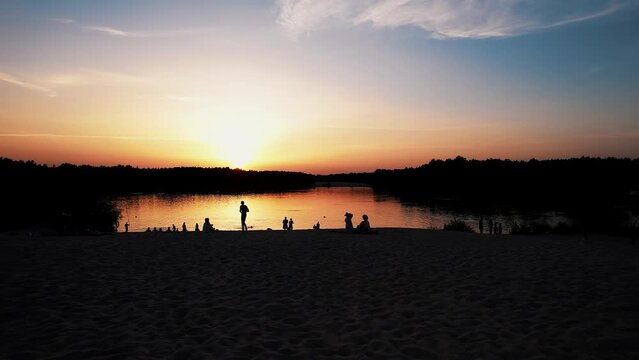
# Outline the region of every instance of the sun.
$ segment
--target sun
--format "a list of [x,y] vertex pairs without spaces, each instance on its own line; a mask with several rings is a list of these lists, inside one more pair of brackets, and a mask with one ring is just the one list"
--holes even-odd
[[247,147],[246,144],[240,144],[235,147],[227,152],[224,157],[226,161],[230,163],[234,168],[244,168],[252,162],[255,158],[255,151]]
[[240,127],[229,126],[229,127],[219,132],[214,141],[218,156],[223,162],[234,168],[244,168],[258,161],[259,150],[264,142],[264,140],[255,129],[248,129]]

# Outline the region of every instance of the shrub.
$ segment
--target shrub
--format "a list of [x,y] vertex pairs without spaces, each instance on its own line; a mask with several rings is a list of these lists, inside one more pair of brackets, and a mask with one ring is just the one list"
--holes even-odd
[[444,225],[443,230],[448,231],[453,231],[470,232],[474,232],[474,230],[467,224],[462,220],[453,220],[448,223]]

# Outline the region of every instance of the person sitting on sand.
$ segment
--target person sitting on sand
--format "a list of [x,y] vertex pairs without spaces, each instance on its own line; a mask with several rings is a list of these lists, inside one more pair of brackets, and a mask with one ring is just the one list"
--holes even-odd
[[205,220],[202,228],[203,232],[212,232],[213,230],[213,225],[210,223],[209,218],[205,218]]
[[182,232],[187,232],[187,228],[185,222],[183,222],[182,227]]
[[172,232],[171,228],[172,227],[168,226],[166,232],[168,233]]
[[293,228],[294,222],[292,218],[289,220],[288,229],[289,230],[293,230]]
[[200,224],[196,223],[195,228],[194,232],[195,231],[196,232],[200,232],[199,225]]
[[158,231],[156,227],[154,227],[152,231],[155,232],[157,232]]
[[357,233],[371,233],[371,229],[370,224],[368,220],[368,216],[365,214],[362,216],[363,220],[357,227],[355,231]]
[[145,232],[151,232],[151,228],[149,227],[148,226]]
[[282,222],[283,226],[283,230],[288,230],[288,221],[287,217],[285,217]]
[[353,231],[353,225],[352,220],[353,214],[348,212],[346,212],[344,216],[345,216],[345,227],[346,231]]

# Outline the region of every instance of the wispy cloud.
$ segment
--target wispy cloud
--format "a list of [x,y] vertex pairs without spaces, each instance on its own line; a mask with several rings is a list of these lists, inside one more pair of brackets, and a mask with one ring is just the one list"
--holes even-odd
[[70,24],[75,22],[71,19],[63,18],[52,18],[51,20],[58,23],[65,24]]
[[542,28],[550,28],[557,27],[570,24],[589,20],[609,15],[621,9],[624,6],[620,3],[614,2],[607,7],[600,11],[585,15],[579,16],[570,17],[547,25]]
[[94,32],[109,36],[131,38],[155,38],[174,37],[199,34],[209,33],[215,30],[214,28],[191,28],[175,29],[152,31],[138,31],[122,29],[110,26],[98,25],[82,25],[72,19],[59,18],[55,18],[51,21],[67,25],[75,25],[76,27],[85,31]]
[[146,82],[150,80],[149,78],[114,72],[105,71],[93,69],[80,69],[72,72],[54,75],[34,76],[29,77],[33,80],[26,80],[4,72],[0,72],[0,82],[4,82],[26,89],[43,94],[50,97],[56,97],[61,89],[72,87],[87,86],[113,86],[125,84],[128,85]]
[[92,31],[103,33],[109,35],[115,36],[130,37],[136,37],[135,33],[109,27],[105,26],[84,26],[83,28],[87,30]]
[[83,29],[90,31],[98,32],[107,35],[120,37],[139,38],[166,38],[209,33],[215,30],[212,28],[193,28],[158,31],[129,31],[106,26],[84,26]]
[[66,138],[89,139],[102,139],[125,140],[137,140],[160,141],[173,141],[178,139],[174,139],[162,137],[147,137],[125,136],[92,135],[69,135],[63,134],[41,133],[0,133],[0,137],[6,137],[25,138],[29,137],[36,138]]
[[56,92],[52,89],[22,80],[12,75],[0,71],[0,81],[1,81],[30,90],[42,93],[50,97],[56,97]]
[[540,0],[533,2],[525,0],[327,0],[278,0],[279,22],[294,39],[331,22],[341,22],[352,26],[366,24],[381,28],[392,28],[404,26],[412,26],[420,28],[429,33],[431,38],[439,39],[456,38],[466,38],[475,39],[516,36],[542,29],[552,28],[585,21],[612,14],[623,7],[623,2],[611,0],[594,0],[586,4],[578,2],[557,5],[556,0]]
[[168,95],[166,97],[167,99],[181,102],[192,103],[196,103],[200,101],[200,99],[196,97],[190,96],[189,96]]
[[92,69],[80,69],[72,72],[54,75],[47,77],[44,81],[48,84],[53,87],[82,86],[89,85],[108,85],[127,84],[143,82],[148,80],[148,78],[121,73],[107,71]]

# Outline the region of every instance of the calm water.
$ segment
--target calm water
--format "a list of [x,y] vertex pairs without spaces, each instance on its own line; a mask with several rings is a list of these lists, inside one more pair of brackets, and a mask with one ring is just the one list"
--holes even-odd
[[[320,187],[309,190],[281,193],[228,195],[165,195],[161,194],[141,195],[133,195],[117,199],[116,204],[122,211],[122,223],[129,221],[131,231],[143,231],[148,227],[161,227],[165,229],[173,224],[180,228],[185,221],[189,230],[193,230],[197,222],[201,228],[205,217],[209,217],[216,228],[223,230],[240,230],[240,216],[239,211],[240,201],[244,200],[250,210],[247,221],[248,226],[254,229],[263,230],[268,228],[281,229],[284,216],[294,219],[296,229],[310,229],[318,220],[323,228],[344,228],[344,213],[348,211],[354,214],[353,222],[356,226],[361,220],[361,214],[368,214],[372,227],[442,228],[444,224],[453,219],[465,220],[473,227],[477,227],[477,218],[473,215],[456,213],[424,206],[402,204],[396,197],[376,194],[370,187]],[[505,231],[513,219],[519,220],[520,216],[511,214],[493,217],[504,223]],[[544,216],[556,220],[557,216],[549,214]]]

